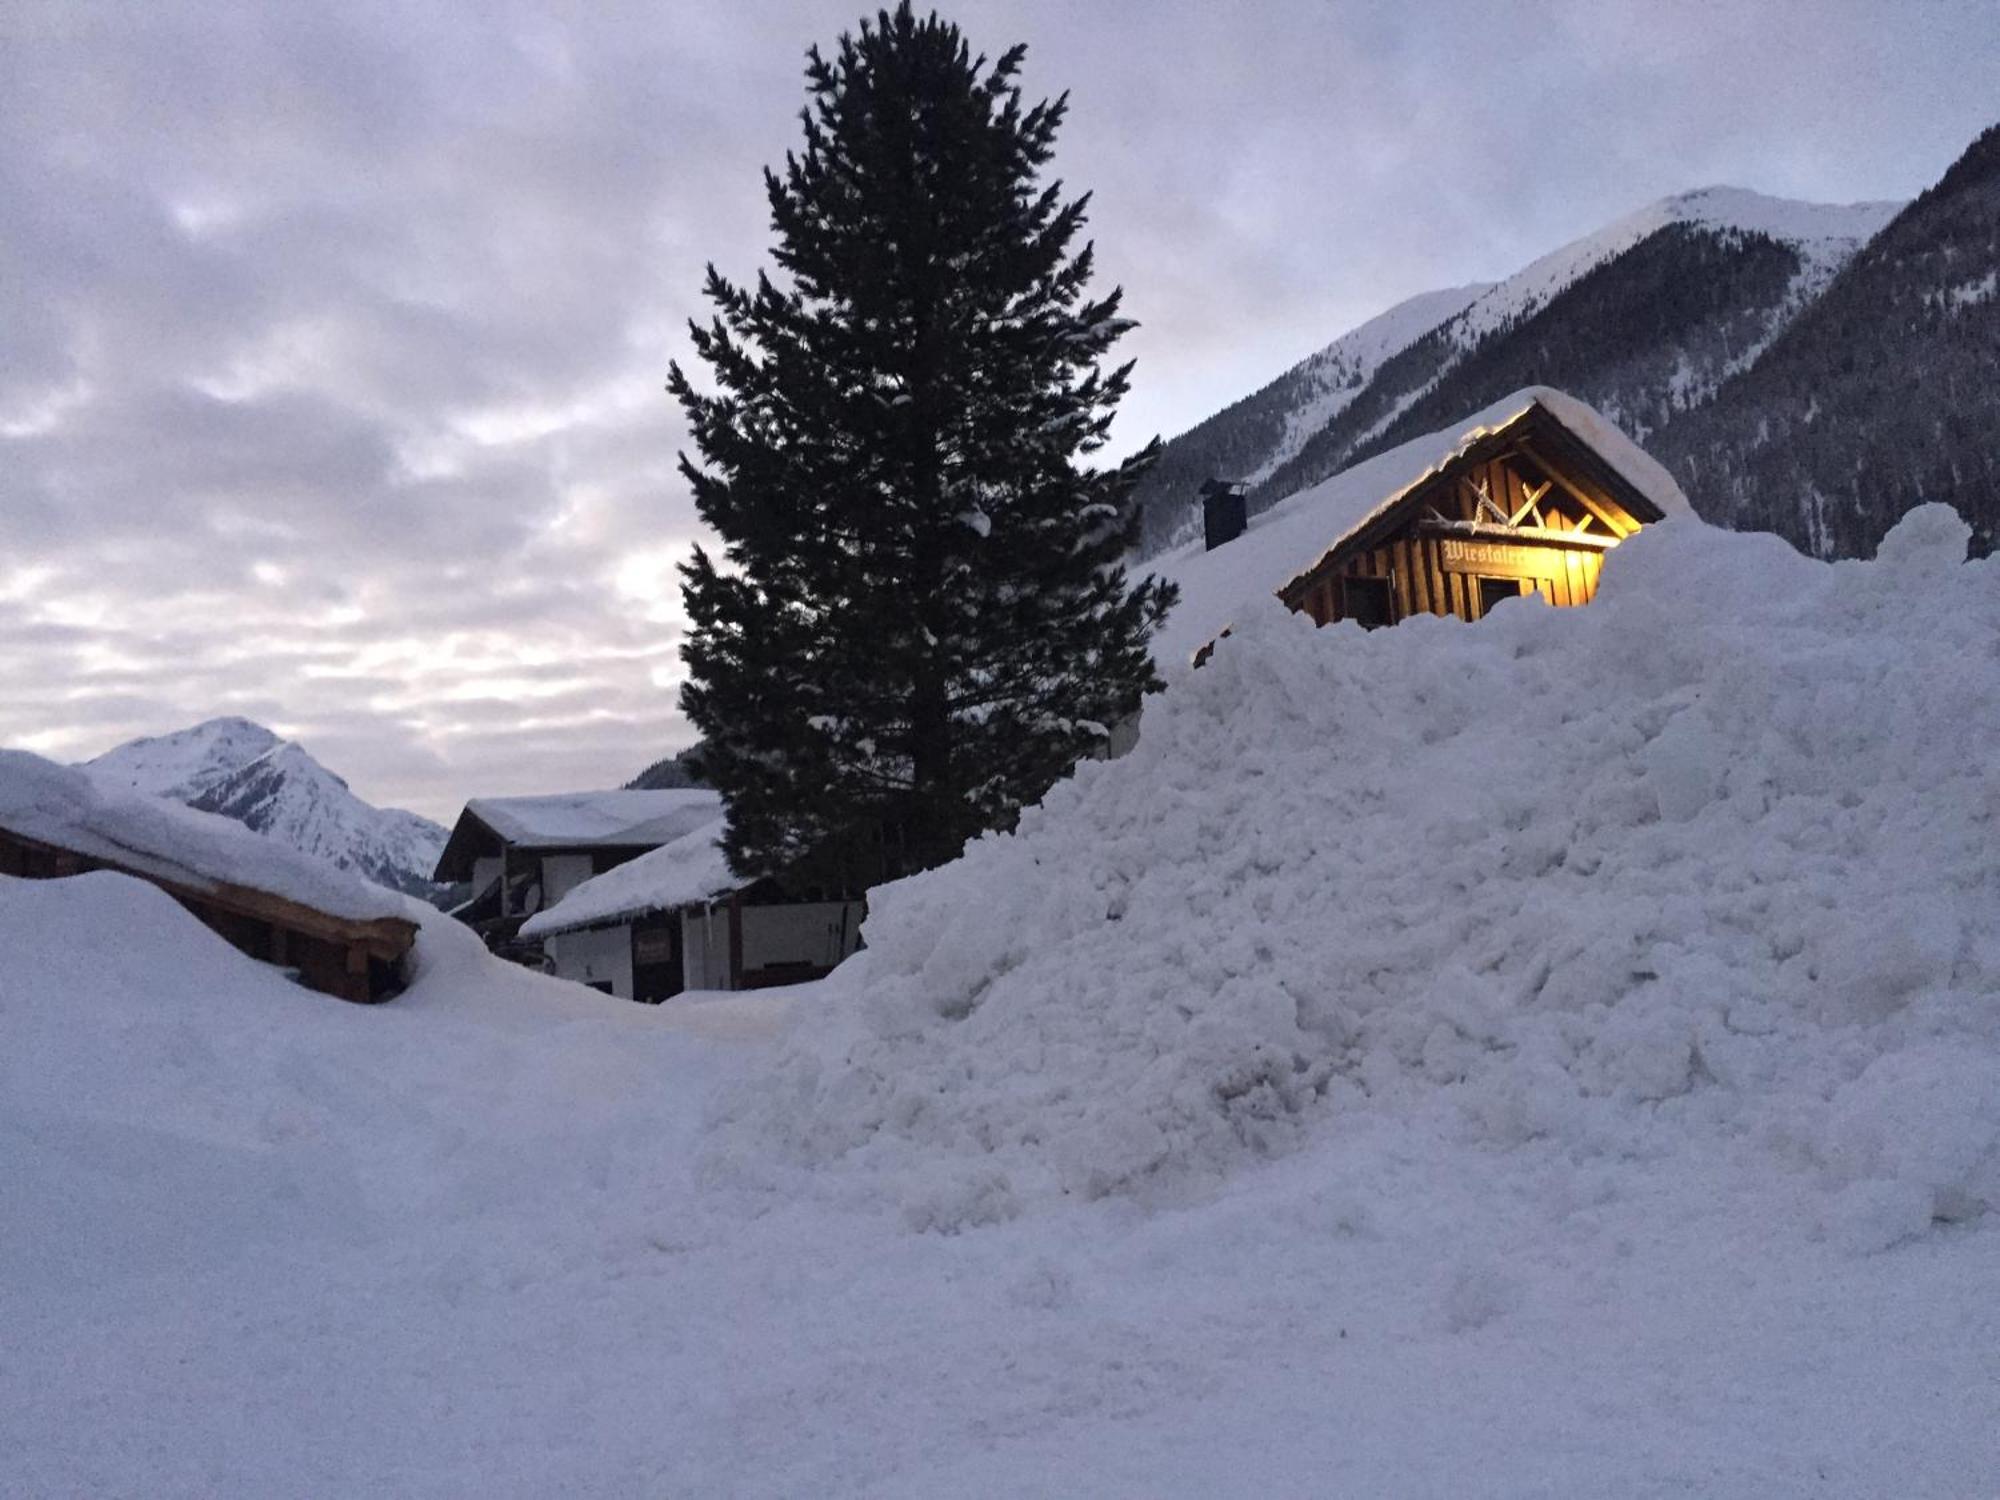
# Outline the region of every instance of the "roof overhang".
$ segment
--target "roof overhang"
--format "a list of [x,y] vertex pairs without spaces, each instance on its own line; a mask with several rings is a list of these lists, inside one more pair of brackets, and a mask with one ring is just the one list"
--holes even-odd
[[440,883],[452,883],[473,878],[474,861],[483,855],[498,852],[505,842],[496,831],[468,805],[460,814],[441,853],[432,878]]

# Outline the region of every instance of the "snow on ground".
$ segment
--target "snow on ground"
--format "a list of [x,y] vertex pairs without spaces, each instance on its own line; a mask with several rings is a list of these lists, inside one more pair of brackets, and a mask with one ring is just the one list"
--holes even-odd
[[1150,709],[1138,751],[1084,771],[1015,835],[881,895],[864,956],[813,988],[639,1008],[498,964],[442,917],[426,922],[417,984],[388,1007],[352,1008],[294,988],[216,941],[150,888],[114,875],[0,886],[0,1437],[10,1494],[772,1495],[1985,1496],[2000,1464],[2000,766],[2000,567],[1958,564],[1965,530],[1933,510],[1904,523],[1875,564],[1810,563],[1776,544],[1675,520],[1618,549],[1590,610],[1506,604],[1487,621],[1313,633],[1271,610]]
[[1874,563],[1813,563],[1773,538],[1727,534],[1686,518],[1647,530],[1608,558],[1600,600],[1584,612],[1510,602],[1479,628],[1422,616],[1389,631],[1319,631],[1273,604],[1148,712],[1133,755],[1083,769],[1008,837],[985,838],[954,866],[874,893],[864,954],[842,970],[769,1081],[744,1095],[745,1127],[831,1179],[881,1179],[917,1218],[955,1228],[1053,1199],[1170,1192],[1219,1178],[1266,1154],[1384,1117],[1428,1119],[1484,1151],[1552,1140],[1581,1161],[1613,1161],[1718,1141],[1815,1174],[1829,1232],[1876,1248],[2000,1208],[2000,561],[1963,562],[1969,530],[1945,507],[1925,507],[1901,522]]

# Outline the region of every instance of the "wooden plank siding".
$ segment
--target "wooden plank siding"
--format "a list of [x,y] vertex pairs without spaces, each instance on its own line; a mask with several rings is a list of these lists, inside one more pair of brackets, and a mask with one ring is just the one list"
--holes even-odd
[[1357,534],[1360,545],[1335,547],[1319,564],[1281,590],[1281,597],[1323,626],[1343,618],[1339,578],[1388,579],[1396,619],[1427,613],[1476,622],[1483,614],[1480,579],[1504,579],[1558,607],[1578,607],[1594,598],[1604,549],[1637,530],[1640,522],[1588,476],[1558,474],[1553,463],[1517,441],[1436,475],[1394,507],[1400,522],[1379,535]]

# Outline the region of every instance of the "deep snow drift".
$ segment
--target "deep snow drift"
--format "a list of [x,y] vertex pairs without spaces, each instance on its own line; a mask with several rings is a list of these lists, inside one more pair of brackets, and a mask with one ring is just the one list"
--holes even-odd
[[306,992],[228,948],[153,888],[116,875],[0,884],[0,1491],[39,1496],[907,1496],[1020,1494],[1966,1500],[2000,1474],[2000,1219],[1995,1198],[2000,576],[1959,562],[1963,529],[1932,511],[1908,520],[1878,564],[1829,566],[1678,520],[1619,548],[1588,610],[1508,604],[1477,626],[1426,620],[1369,635],[1267,613],[1152,707],[1135,756],[1085,770],[1022,829],[878,899],[864,958],[817,987],[636,1007],[496,961],[448,918],[425,914],[416,983],[390,1005],[358,1008]]
[[863,955],[839,971],[775,1071],[732,1106],[727,1161],[761,1164],[760,1143],[902,1198],[915,1221],[947,1227],[1005,1216],[1048,1197],[1177,1191],[1370,1116],[1434,1116],[1481,1151],[1546,1138],[1584,1162],[1743,1144],[1810,1178],[1829,1228],[1858,1245],[1884,1245],[2000,1206],[2000,560],[1965,564],[1966,527],[1933,506],[1908,517],[1872,563],[1813,563],[1776,541],[1679,521],[1649,530],[1611,558],[1599,601],[1581,612],[1511,601],[1478,627],[1426,616],[1371,635],[1345,625],[1322,632],[1273,605],[1222,644],[1210,665],[1149,704],[1135,754],[1081,770],[1010,836],[984,839],[955,865],[875,893]]

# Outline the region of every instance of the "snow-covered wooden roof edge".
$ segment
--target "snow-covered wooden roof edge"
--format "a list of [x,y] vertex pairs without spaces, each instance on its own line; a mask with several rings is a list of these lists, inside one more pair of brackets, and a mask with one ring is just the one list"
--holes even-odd
[[0,750],[0,825],[18,836],[196,892],[221,893],[230,888],[260,892],[345,922],[412,921],[421,907],[414,901],[215,814],[201,812],[164,799],[112,787],[84,771],[20,750]]
[[593,926],[606,925],[709,901],[752,884],[731,872],[721,844],[725,826],[720,819],[577,885],[553,906],[532,916],[521,928],[521,937],[542,937]]
[[1152,642],[1156,660],[1169,672],[1184,668],[1198,648],[1217,636],[1244,612],[1274,597],[1281,588],[1479,442],[1540,408],[1668,517],[1691,514],[1693,509],[1669,472],[1605,417],[1583,401],[1550,387],[1529,385],[1456,422],[1362,461],[1252,517],[1244,534],[1211,552],[1196,543],[1156,559],[1150,570],[1179,584],[1182,598]]

